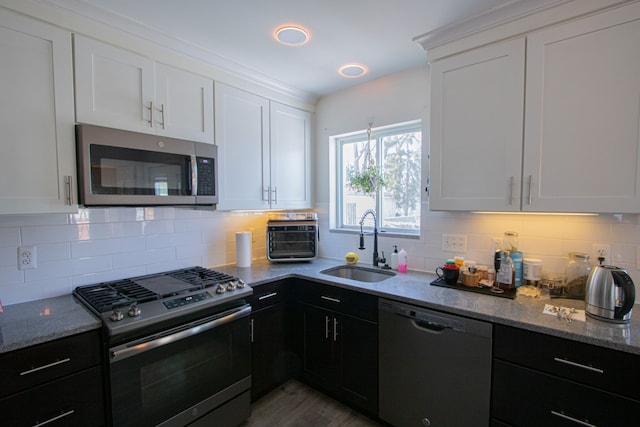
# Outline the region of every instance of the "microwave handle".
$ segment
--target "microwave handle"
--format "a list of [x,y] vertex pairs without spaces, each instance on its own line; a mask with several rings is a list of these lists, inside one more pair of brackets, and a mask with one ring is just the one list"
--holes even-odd
[[193,195],[197,195],[197,176],[198,172],[197,167],[197,157],[194,155],[190,155],[190,166],[188,170],[189,176],[187,177],[187,181],[188,189],[187,187],[188,194]]

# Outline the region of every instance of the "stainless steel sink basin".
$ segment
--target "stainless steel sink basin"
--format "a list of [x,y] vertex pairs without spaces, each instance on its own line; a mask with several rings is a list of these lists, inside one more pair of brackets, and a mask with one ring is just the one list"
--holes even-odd
[[343,265],[334,267],[320,271],[320,273],[332,276],[363,282],[380,282],[396,275],[395,273],[387,270],[382,270],[373,268],[369,268],[352,265]]

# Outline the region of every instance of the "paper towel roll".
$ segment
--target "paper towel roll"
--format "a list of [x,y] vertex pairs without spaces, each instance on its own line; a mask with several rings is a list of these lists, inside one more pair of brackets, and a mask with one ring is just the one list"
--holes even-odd
[[251,267],[251,232],[236,232],[236,261],[237,267]]

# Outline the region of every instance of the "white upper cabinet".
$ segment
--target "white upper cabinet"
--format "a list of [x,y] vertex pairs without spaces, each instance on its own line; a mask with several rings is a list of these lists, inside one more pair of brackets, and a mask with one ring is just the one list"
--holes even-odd
[[269,103],[268,99],[215,82],[215,140],[218,147],[219,181],[219,200],[217,208],[221,210],[240,209],[269,209]]
[[212,143],[214,137],[213,122],[213,80],[162,64],[156,63],[156,106],[159,110],[154,111],[154,126],[158,128],[159,134],[191,140]]
[[293,209],[310,207],[310,114],[306,112],[273,102],[265,98],[215,82],[215,139],[218,146],[220,197],[217,208],[221,210],[242,209]]
[[640,30],[640,3],[630,5],[526,34],[526,56],[523,38],[492,44],[435,61],[432,65],[431,161],[430,208],[434,210],[562,212],[640,213]]
[[524,199],[523,210],[531,211],[638,213],[640,207],[640,4],[618,9],[536,33],[528,37],[527,60],[527,93],[525,111]]
[[271,204],[273,208],[283,208],[290,209],[307,208],[311,207],[310,182],[311,178],[310,165],[310,142],[311,116],[309,112],[290,107],[276,102],[271,101],[270,106],[270,183],[272,194]]
[[76,116],[77,122],[148,133],[209,143],[213,143],[213,81],[189,72],[158,63],[140,55],[81,36],[75,36],[74,41],[75,48],[76,86]]
[[0,9],[0,94],[0,180],[3,184],[0,188],[0,213],[42,213],[75,211],[75,148],[73,102],[73,79],[71,34],[52,26]]
[[431,106],[430,193],[430,210],[497,210],[508,211],[519,210],[522,148],[522,132],[524,84],[524,38],[514,40],[480,48],[435,62],[431,68]]

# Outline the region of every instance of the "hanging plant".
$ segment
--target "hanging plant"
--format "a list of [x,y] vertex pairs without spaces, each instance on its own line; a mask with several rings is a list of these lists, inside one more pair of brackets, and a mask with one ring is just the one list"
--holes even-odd
[[355,165],[347,166],[348,188],[354,191],[368,195],[375,194],[379,188],[383,188],[386,184],[384,177],[373,161],[371,154],[370,143],[371,145],[371,122],[367,131],[368,135],[368,140],[365,153],[364,162],[365,167],[361,170],[356,170]]

